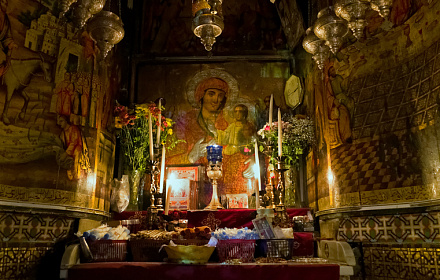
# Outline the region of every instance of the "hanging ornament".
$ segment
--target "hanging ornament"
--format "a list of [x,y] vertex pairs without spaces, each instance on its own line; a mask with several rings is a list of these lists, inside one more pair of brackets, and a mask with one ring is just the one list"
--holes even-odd
[[92,15],[96,14],[102,10],[105,4],[106,0],[78,0],[77,4],[73,10],[73,21],[76,26],[80,29],[83,28],[86,23],[92,16]]
[[366,11],[370,9],[370,2],[366,0],[337,0],[334,5],[335,13],[340,18],[344,19],[348,22],[348,26],[352,31],[354,36],[359,40],[363,35],[364,29],[367,24],[365,17],[366,15]]
[[100,51],[101,59],[105,59],[105,58],[111,50],[115,44],[119,43],[124,37],[125,33],[121,19],[115,14],[109,11],[102,11],[97,14],[88,22],[87,27],[89,33],[93,40],[95,40]]
[[342,46],[344,37],[348,34],[348,30],[347,22],[343,19],[336,16],[332,7],[328,7],[318,12],[318,18],[314,26],[314,32],[318,38],[326,41],[326,45],[328,45],[332,53],[336,54]]
[[381,17],[386,18],[388,17],[390,13],[390,9],[393,3],[393,1],[391,0],[371,0],[371,5],[372,9],[378,12]]
[[313,54],[312,58],[315,62],[320,70],[322,70],[324,66],[324,62],[328,59],[329,55],[329,48],[325,43],[325,41],[318,38],[314,33],[312,27],[309,27],[306,31],[306,36],[304,39],[302,44],[304,49],[309,53]]

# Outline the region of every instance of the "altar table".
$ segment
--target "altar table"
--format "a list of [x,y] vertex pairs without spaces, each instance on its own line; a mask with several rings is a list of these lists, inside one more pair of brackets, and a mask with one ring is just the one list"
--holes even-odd
[[231,265],[213,263],[209,263],[205,265],[191,265],[151,262],[117,262],[113,263],[89,263],[76,265],[68,270],[68,280],[85,280],[89,279],[122,280],[132,279],[137,280],[145,279],[152,280],[176,280],[180,279],[185,280],[193,279],[226,280],[245,280],[249,279],[254,280],[266,279],[281,280],[292,280],[296,279],[305,280],[339,280],[340,267],[336,264],[299,264],[295,263],[289,264],[259,264],[251,263],[247,264]]
[[[197,227],[206,225],[212,228],[226,228],[238,228],[247,227],[252,230],[253,226],[252,221],[256,216],[256,209],[224,209],[216,211],[204,210],[176,211],[169,212],[176,219],[188,219],[188,227]],[[294,232],[294,245],[295,249],[292,253],[293,256],[305,256],[310,257],[314,255],[314,244],[313,233],[309,232]],[[135,212],[130,212],[114,213],[114,219],[117,220],[138,219],[145,223],[146,223],[147,211],[137,211]],[[307,215],[308,208],[288,208],[286,210],[290,219],[295,216],[302,216]]]
[[[218,211],[202,210],[176,211],[170,211],[169,215],[174,217],[176,219],[188,219],[188,227],[194,227],[211,224],[212,228],[216,228],[216,226],[222,228],[228,227],[229,228],[239,228],[244,227],[253,228],[252,220],[256,217],[256,209],[223,209]],[[147,215],[147,211],[114,213],[113,219],[117,220],[136,219],[144,220]],[[308,208],[288,208],[286,210],[290,219],[295,216],[302,216],[307,215]]]

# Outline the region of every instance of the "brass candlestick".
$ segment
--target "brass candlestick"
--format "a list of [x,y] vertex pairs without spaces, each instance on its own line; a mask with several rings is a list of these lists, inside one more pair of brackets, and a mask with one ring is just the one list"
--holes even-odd
[[278,183],[277,188],[279,197],[279,201],[278,205],[275,206],[275,210],[276,216],[274,221],[275,225],[278,225],[282,227],[290,227],[291,223],[290,223],[284,202],[285,202],[285,189],[284,176],[284,172],[288,170],[285,166],[284,160],[285,158],[281,156],[276,158],[277,161],[276,168],[278,172]]
[[264,195],[264,200],[267,201],[267,205],[266,208],[269,208],[274,209],[275,207],[275,202],[274,187],[273,180],[269,175],[268,181],[266,187],[266,192]]
[[150,205],[147,210],[148,215],[147,224],[148,229],[153,229],[154,225],[155,225],[157,220],[157,216],[159,209],[155,204],[155,196],[158,192],[157,184],[158,180],[158,174],[160,173],[159,166],[159,162],[154,160],[149,160],[151,180],[150,188],[150,192],[151,196],[150,201]]
[[[265,174],[269,173],[269,175],[267,179],[266,189],[266,193],[264,196],[264,200],[268,202],[266,208],[270,208],[274,209],[275,207],[275,195],[273,178],[270,175],[270,170]],[[265,147],[263,151],[264,154],[270,159],[272,155],[273,151],[273,142],[267,139],[267,142],[265,143]]]
[[289,169],[285,168],[284,160],[285,158],[281,156],[276,158],[277,162],[276,169],[278,172],[278,182],[277,189],[279,193],[279,204],[277,205],[284,206],[285,194],[284,176],[284,172],[288,170]]

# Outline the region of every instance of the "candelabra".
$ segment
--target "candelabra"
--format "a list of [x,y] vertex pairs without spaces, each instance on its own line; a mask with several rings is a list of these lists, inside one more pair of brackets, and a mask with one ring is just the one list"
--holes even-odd
[[212,210],[223,209],[219,201],[218,196],[218,184],[217,180],[221,178],[222,174],[222,146],[215,145],[207,147],[207,156],[208,160],[207,175],[212,181],[212,188],[213,188],[211,200],[209,204],[204,210]]
[[151,196],[150,201],[150,205],[147,210],[148,214],[148,219],[147,223],[149,229],[152,229],[157,219],[157,214],[159,210],[159,209],[155,204],[155,196],[158,192],[157,188],[158,176],[160,172],[158,165],[159,165],[159,162],[155,160],[150,160],[149,163],[150,167],[149,172],[151,176],[150,192]]
[[[263,197],[263,200],[267,203],[266,208],[270,208],[274,209],[275,207],[275,201],[274,184],[272,176],[269,175],[267,179],[266,190],[266,192]],[[269,141],[267,141],[263,152],[269,159],[272,155],[273,151],[273,142]]]
[[290,223],[284,202],[285,198],[285,192],[284,173],[287,169],[288,170],[285,166],[284,160],[285,158],[281,156],[280,156],[276,158],[277,164],[276,163],[276,168],[278,172],[278,182],[277,187],[279,199],[279,203],[275,206],[275,214],[276,212],[275,223],[276,225],[280,225],[282,227],[289,227]]

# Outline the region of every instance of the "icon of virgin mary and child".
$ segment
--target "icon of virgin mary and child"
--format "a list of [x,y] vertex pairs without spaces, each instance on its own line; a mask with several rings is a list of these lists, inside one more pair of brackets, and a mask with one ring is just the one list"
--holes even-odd
[[[210,77],[203,80],[196,86],[194,94],[194,101],[198,103],[200,109],[195,109],[185,113],[182,117],[177,120],[175,125],[176,135],[179,139],[184,139],[186,143],[180,143],[169,160],[168,164],[179,164],[200,163],[207,164],[206,153],[206,147],[215,144],[223,146],[223,161],[224,187],[223,193],[241,193],[246,192],[247,184],[247,179],[253,175],[249,161],[250,156],[243,152],[246,144],[250,143],[256,131],[255,126],[247,120],[248,112],[247,106],[243,104],[238,104],[234,106],[233,114],[234,118],[230,124],[226,119],[223,111],[230,94],[230,89],[228,83],[223,79],[216,77]],[[219,192],[222,193],[221,187]]]

